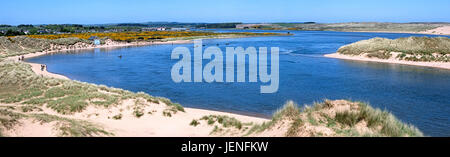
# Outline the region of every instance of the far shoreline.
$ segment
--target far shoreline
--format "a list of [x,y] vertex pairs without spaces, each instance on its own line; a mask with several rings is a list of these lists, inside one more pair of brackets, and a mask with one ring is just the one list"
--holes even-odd
[[382,63],[399,64],[406,65],[417,66],[426,67],[443,69],[450,70],[450,62],[422,62],[410,61],[394,59],[385,59],[371,58],[363,56],[353,56],[336,53],[332,53],[330,54],[325,54],[324,57],[331,58],[347,60],[359,61],[374,62]]

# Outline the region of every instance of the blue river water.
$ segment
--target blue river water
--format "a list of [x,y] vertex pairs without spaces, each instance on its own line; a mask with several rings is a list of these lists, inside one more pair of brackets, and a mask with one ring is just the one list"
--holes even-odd
[[[416,126],[428,136],[450,136],[450,70],[403,65],[357,61],[349,61],[322,57],[324,54],[333,53],[341,46],[354,42],[375,37],[381,37],[393,39],[402,37],[417,36],[426,36],[417,34],[371,33],[351,32],[300,31],[290,31],[291,36],[281,36],[259,37],[228,39],[213,39],[203,40],[204,47],[217,46],[225,53],[225,47],[280,47],[279,89],[276,93],[268,94],[260,94],[260,83],[174,83],[171,78],[171,68],[179,60],[170,60],[171,53],[174,48],[180,46],[188,47],[193,55],[193,44],[167,45],[155,45],[149,46],[83,50],[62,52],[28,59],[29,62],[46,64],[49,71],[65,75],[72,79],[115,87],[137,92],[142,91],[154,96],[166,97],[187,107],[226,111],[268,117],[290,99],[300,104],[310,104],[327,99],[347,99],[367,102],[376,107],[389,110],[401,120]],[[220,32],[243,31],[241,30],[210,30]],[[288,31],[274,31],[284,33]],[[251,31],[255,32],[267,32],[265,31]]]

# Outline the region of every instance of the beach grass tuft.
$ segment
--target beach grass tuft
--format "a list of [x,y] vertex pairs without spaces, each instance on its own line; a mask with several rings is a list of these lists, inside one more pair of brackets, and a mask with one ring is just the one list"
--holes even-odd
[[378,137],[382,136],[389,137],[416,137],[424,136],[420,130],[413,126],[402,122],[389,112],[378,109],[375,109],[366,103],[343,100],[334,101],[326,100],[322,103],[316,103],[312,106],[306,106],[301,109],[294,103],[291,101],[287,102],[283,107],[274,114],[272,120],[268,122],[253,125],[249,131],[244,136],[248,136],[254,135],[265,131],[269,131],[275,129],[286,128],[282,126],[288,124],[285,132],[285,136],[363,136]]

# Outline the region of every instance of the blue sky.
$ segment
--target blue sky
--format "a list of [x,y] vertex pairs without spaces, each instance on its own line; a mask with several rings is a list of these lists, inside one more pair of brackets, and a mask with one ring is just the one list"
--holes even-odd
[[339,22],[450,22],[450,0],[311,0],[307,1],[299,0],[183,0],[162,0],[158,1],[146,0],[41,0],[7,0],[1,2],[0,17],[0,24],[61,24],[66,23],[89,24],[160,21],[183,22],[296,22],[312,21],[328,23]]

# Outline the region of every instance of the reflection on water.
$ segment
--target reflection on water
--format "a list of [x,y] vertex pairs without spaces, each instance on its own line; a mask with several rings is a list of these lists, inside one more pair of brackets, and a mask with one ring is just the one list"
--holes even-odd
[[[280,47],[280,81],[279,92],[272,94],[259,94],[260,83],[173,83],[170,74],[171,66],[178,61],[170,59],[171,51],[177,46],[187,46],[193,51],[193,44],[173,45],[158,45],[139,47],[81,50],[48,55],[30,59],[31,62],[47,64],[49,71],[63,74],[73,79],[135,91],[143,91],[155,96],[167,97],[188,107],[203,108],[269,116],[287,101],[292,100],[301,104],[308,104],[325,99],[348,99],[369,102],[374,106],[391,111],[401,120],[416,125],[427,135],[436,136],[450,136],[450,82],[450,71],[432,68],[393,64],[343,60],[322,57],[323,54],[335,52],[342,45],[374,37],[398,38],[412,35],[410,34],[375,33],[323,32],[309,31],[305,32],[290,31],[294,36],[245,38],[235,39],[212,39],[202,41],[207,46],[218,46],[225,52],[225,47]],[[223,32],[236,30],[213,30]]]

